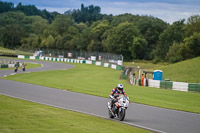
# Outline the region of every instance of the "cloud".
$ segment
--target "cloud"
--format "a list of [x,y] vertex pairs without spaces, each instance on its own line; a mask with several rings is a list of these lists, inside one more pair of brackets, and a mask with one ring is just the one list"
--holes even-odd
[[172,23],[181,19],[186,19],[191,16],[197,14],[199,14],[200,9],[199,5],[191,5],[179,4],[175,4],[159,2],[142,2],[144,3],[138,2],[109,2],[108,1],[107,6],[103,6],[102,11],[102,13],[108,14],[119,15],[117,14],[130,13],[136,15],[136,14],[141,15],[149,15],[160,18],[161,19],[167,22]]

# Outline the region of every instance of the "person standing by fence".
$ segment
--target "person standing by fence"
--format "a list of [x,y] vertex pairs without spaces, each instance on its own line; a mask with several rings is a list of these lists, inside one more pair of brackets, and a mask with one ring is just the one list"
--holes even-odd
[[142,76],[142,86],[144,86],[144,78],[145,78],[143,73]]

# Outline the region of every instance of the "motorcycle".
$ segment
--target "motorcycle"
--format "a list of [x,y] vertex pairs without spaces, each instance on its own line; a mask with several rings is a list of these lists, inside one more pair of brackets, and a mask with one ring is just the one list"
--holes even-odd
[[14,72],[17,72],[18,70],[18,66],[16,66],[14,70]]
[[125,117],[126,111],[127,107],[128,109],[129,102],[129,98],[123,95],[119,95],[117,102],[114,103],[111,107],[112,108],[109,108],[111,103],[112,102],[108,102],[108,109],[109,117],[113,119],[117,114],[118,119],[121,121],[123,121]]
[[23,62],[22,66],[22,70],[25,71],[25,66],[26,66]]
[[26,66],[22,67],[22,70],[25,71],[25,67]]

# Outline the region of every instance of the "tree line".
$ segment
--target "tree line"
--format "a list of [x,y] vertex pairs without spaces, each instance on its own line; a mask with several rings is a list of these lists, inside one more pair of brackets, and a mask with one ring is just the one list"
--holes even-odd
[[39,10],[33,5],[22,5],[20,2],[15,8],[13,3],[5,2],[0,2],[0,46],[8,48],[41,49],[41,48],[52,49],[60,49],[82,51],[89,51],[106,52],[123,55],[125,60],[129,61],[136,59],[153,60],[154,62],[161,61],[176,62],[199,56],[200,56],[200,15],[194,15],[189,17],[187,21],[183,19],[170,24],[152,16],[144,16],[128,14],[123,14],[115,16],[111,15],[101,14],[101,7],[92,5],[85,7],[82,3],[80,9],[69,10],[62,14],[55,12],[49,12],[45,10]]

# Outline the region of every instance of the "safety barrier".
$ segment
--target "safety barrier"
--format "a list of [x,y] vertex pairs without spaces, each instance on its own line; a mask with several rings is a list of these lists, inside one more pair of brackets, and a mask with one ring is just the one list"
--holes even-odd
[[[189,91],[200,92],[200,84],[198,83],[191,83],[179,82],[167,81],[163,81],[150,79],[146,79],[145,81],[146,85],[144,86],[159,88],[165,89],[169,89],[179,91],[183,91],[187,92]],[[130,83],[134,85],[140,85],[141,87],[141,79],[136,79],[131,76],[129,76],[130,80]]]
[[188,89],[188,83],[180,82],[173,82],[172,90],[182,91],[186,91],[187,93]]
[[168,81],[161,81],[160,84],[160,88],[167,89],[172,89],[173,83],[174,82]]
[[0,68],[8,68],[8,64],[2,64],[1,66],[0,64]]
[[43,57],[36,56],[32,56],[18,55],[18,58],[23,59],[39,60],[52,61],[66,62],[73,63],[78,63],[83,64],[81,63],[88,64],[92,64],[94,65],[106,67],[118,70],[122,70],[123,68],[123,66],[113,64],[109,63],[100,62],[100,61],[84,60],[75,59],[65,58],[59,58],[51,57],[47,57],[41,56]]
[[14,68],[16,66],[23,66],[21,64],[23,63],[19,63],[19,65],[15,64],[0,64],[0,68]]
[[189,91],[193,91],[200,92],[200,84],[196,83],[189,83],[188,88]]
[[160,87],[160,81],[159,80],[155,80],[149,79],[148,82],[149,80],[148,84],[149,82],[149,87],[161,88]]
[[0,68],[14,68],[15,66],[19,66],[18,67],[22,65],[22,63],[18,61],[13,61],[4,59],[0,59]]

